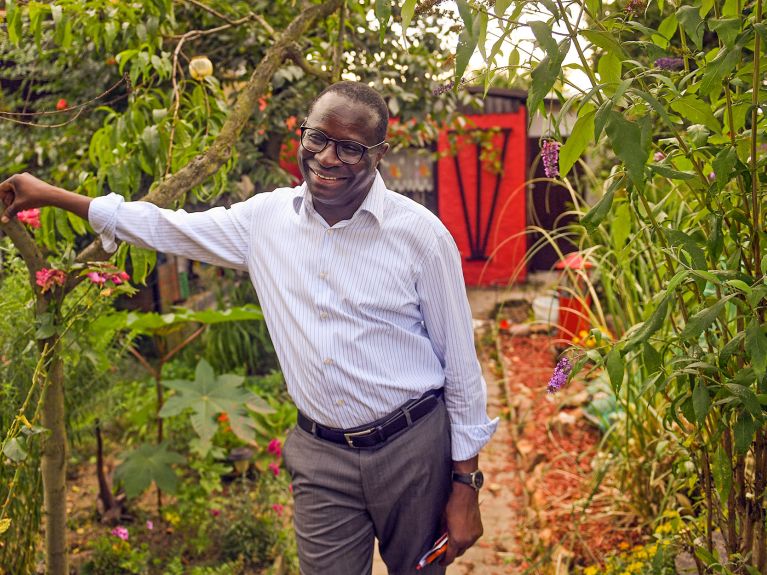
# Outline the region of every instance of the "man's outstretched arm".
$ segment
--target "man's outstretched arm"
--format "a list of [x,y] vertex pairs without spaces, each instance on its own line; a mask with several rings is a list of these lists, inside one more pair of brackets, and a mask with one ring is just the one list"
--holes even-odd
[[89,208],[92,198],[67,191],[49,184],[27,173],[21,173],[13,176],[0,183],[0,201],[6,208],[0,219],[3,223],[8,223],[20,211],[48,206],[57,207],[71,212],[87,220]]

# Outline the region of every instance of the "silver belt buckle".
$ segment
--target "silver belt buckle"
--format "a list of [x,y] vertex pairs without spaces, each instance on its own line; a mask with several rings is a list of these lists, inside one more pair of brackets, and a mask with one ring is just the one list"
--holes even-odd
[[346,441],[350,448],[357,448],[353,442],[354,437],[363,436],[371,434],[376,428],[368,428],[370,429],[354,432],[349,432],[343,434]]

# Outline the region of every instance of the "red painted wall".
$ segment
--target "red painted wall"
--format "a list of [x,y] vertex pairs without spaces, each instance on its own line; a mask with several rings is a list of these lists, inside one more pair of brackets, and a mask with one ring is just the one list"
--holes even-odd
[[[492,128],[508,129],[509,138],[502,158],[504,136],[502,132],[492,136],[492,145],[502,166],[500,175],[491,170],[488,161],[482,161],[478,171],[477,161],[478,147],[475,137],[451,135],[447,129],[440,134],[438,146],[440,157],[438,164],[438,211],[440,218],[453,235],[463,259],[464,278],[468,286],[505,285],[513,281],[520,282],[526,278],[524,259],[526,248],[525,228],[526,222],[525,200],[526,158],[526,113],[523,106],[516,113],[475,115],[467,116],[467,128],[485,130]],[[487,259],[472,259],[471,242],[479,252],[484,245],[484,253]],[[451,153],[451,138],[455,141],[454,149],[458,154]],[[498,191],[494,209],[492,200],[497,186]],[[460,183],[463,184],[464,197],[462,200]],[[481,171],[481,186],[478,185],[479,175]],[[456,154],[459,164],[456,168]]]

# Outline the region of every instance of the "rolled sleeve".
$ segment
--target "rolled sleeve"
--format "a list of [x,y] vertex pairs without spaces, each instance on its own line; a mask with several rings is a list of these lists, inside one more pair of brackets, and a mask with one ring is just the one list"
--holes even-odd
[[113,193],[91,201],[88,215],[89,223],[100,236],[105,250],[112,252],[117,248],[116,240],[123,240],[131,244],[220,266],[246,270],[247,266],[250,227],[253,221],[253,209],[258,201],[258,195],[245,202],[234,204],[231,208],[217,207],[200,212],[188,213],[183,210],[164,209],[147,202],[125,202],[121,196]]
[[487,414],[487,391],[475,350],[472,321],[463,279],[459,253],[451,236],[446,230],[438,236],[436,246],[423,265],[417,286],[425,325],[435,352],[443,366],[445,374],[445,399],[451,423],[452,456],[454,461],[463,461],[475,456],[490,439],[497,428],[498,418],[491,421]]

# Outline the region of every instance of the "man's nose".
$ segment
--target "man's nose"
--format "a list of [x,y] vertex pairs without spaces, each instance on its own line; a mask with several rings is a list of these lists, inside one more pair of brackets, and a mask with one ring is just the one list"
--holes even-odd
[[328,141],[324,149],[320,152],[315,154],[315,157],[320,164],[324,166],[332,166],[341,164],[336,151],[336,143],[332,141]]

